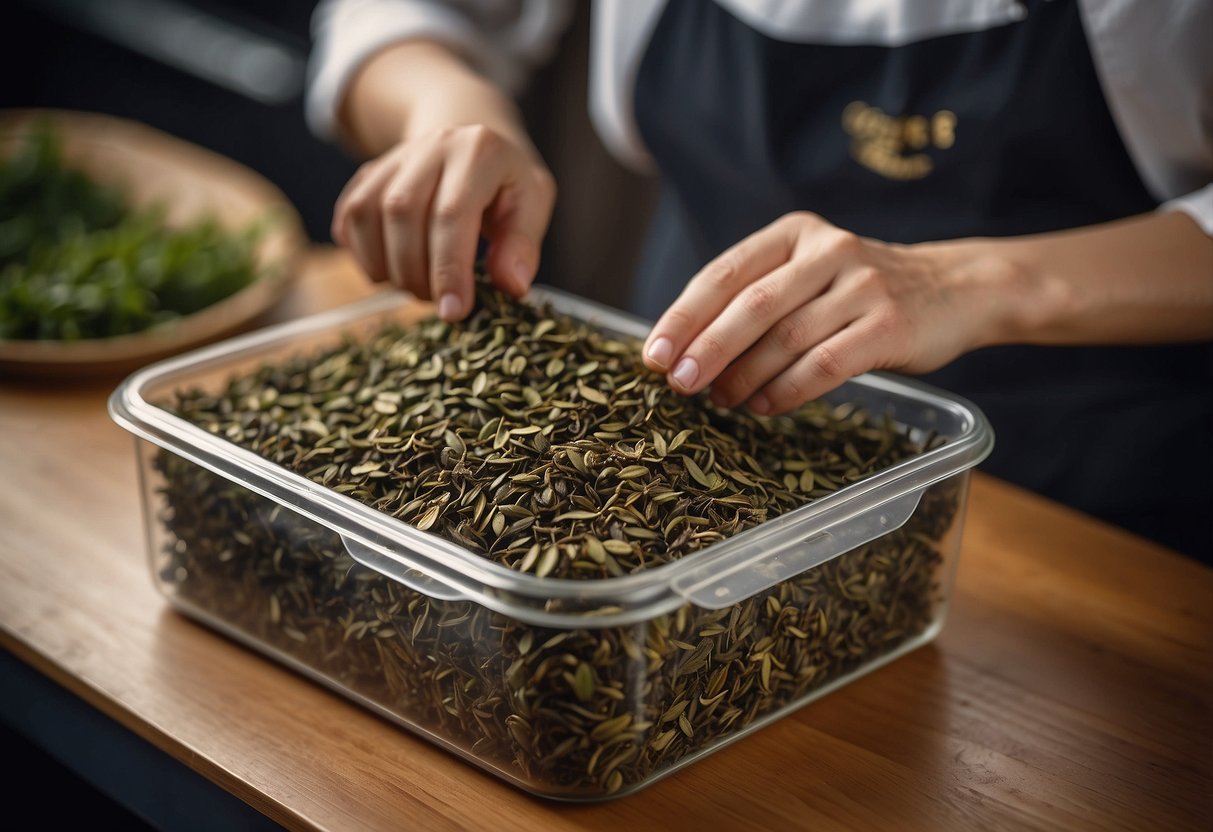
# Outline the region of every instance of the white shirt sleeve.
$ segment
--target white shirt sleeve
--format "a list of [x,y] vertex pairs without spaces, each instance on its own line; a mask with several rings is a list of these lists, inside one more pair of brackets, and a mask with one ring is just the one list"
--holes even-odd
[[1176,210],[1186,212],[1209,236],[1213,236],[1213,183],[1201,189],[1165,202],[1159,207],[1159,211],[1171,211]]
[[1172,0],[1164,5],[1143,0],[1083,0],[1081,7],[1093,59],[1103,85],[1105,97],[1126,148],[1148,189],[1161,203],[1159,210],[1180,210],[1190,214],[1206,233],[1213,235],[1213,49],[1209,46],[1213,27],[1213,4],[1205,0]]
[[358,70],[373,54],[394,43],[412,39],[426,39],[441,42],[456,50],[470,65],[513,95],[521,90],[533,68],[550,58],[574,10],[570,0],[464,0],[444,3],[437,0],[325,0],[316,9],[312,22],[314,44],[309,67],[310,81],[305,103],[307,120],[314,133],[331,139],[337,134],[337,112],[348,85]]

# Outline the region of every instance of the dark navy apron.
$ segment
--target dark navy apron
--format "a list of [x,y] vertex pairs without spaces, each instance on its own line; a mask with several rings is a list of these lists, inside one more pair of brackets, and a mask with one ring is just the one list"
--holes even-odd
[[[1076,1],[1029,2],[1024,20],[982,31],[945,35],[897,47],[788,43],[761,34],[712,1],[671,0],[659,20],[638,72],[634,107],[641,135],[663,174],[663,189],[636,283],[635,311],[655,320],[699,268],[727,247],[791,210],[808,209],[857,234],[900,243],[979,236],[1011,236],[1084,226],[1151,211],[1158,205],[1142,183],[1110,116],[1091,60]],[[993,425],[999,441],[982,469],[1213,563],[1213,344],[1151,347],[997,347],[975,351],[924,379],[977,402]]]

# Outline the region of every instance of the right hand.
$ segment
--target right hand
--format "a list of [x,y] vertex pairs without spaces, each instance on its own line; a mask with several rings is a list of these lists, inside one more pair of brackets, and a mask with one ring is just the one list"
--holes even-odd
[[375,281],[389,281],[421,298],[436,300],[439,316],[448,321],[462,320],[471,310],[473,301],[473,272],[479,239],[483,236],[489,243],[486,264],[492,283],[515,297],[524,294],[534,279],[539,264],[540,246],[551,216],[556,194],[555,180],[534,149],[484,125],[470,124],[446,128],[407,139],[377,158],[363,164],[344,189],[335,206],[332,231],[335,241],[351,250],[362,269]]

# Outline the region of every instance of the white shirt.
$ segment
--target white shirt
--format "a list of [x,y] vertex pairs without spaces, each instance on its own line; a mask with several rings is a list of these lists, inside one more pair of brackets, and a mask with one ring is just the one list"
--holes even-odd
[[[1165,210],[1183,210],[1213,237],[1213,3],[1208,0],[1079,0],[1091,53],[1111,113],[1142,181]],[[315,40],[307,102],[308,121],[320,135],[334,135],[338,105],[353,74],[376,51],[401,40],[423,38],[446,43],[510,92],[519,91],[532,68],[549,58],[573,13],[572,0],[326,0],[317,9],[313,22]],[[1016,22],[1026,14],[1018,0],[714,0],[766,36],[792,42],[835,44],[899,45],[950,33],[982,30]],[[592,120],[609,149],[624,163],[641,170],[654,167],[634,121],[632,98],[638,66],[666,0],[596,0],[592,14],[589,103]]]

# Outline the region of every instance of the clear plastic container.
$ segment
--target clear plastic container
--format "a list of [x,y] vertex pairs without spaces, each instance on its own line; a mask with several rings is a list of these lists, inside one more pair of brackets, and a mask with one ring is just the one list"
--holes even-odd
[[[178,418],[160,405],[183,386],[218,391],[235,375],[372,332],[411,313],[399,296],[389,295],[222,343],[137,371],[112,394],[109,407],[114,420],[135,434],[150,560],[155,581],[173,606],[533,793],[561,799],[590,800],[632,792],[931,640],[942,627],[961,537],[969,470],[990,452],[994,436],[974,405],[919,384],[876,374],[856,378],[828,397],[890,418],[917,433],[935,432],[947,443],[679,560],[628,576],[590,580],[551,579],[520,573],[341,495]],[[541,293],[559,310],[616,333],[643,336],[645,323],[549,290]]]

